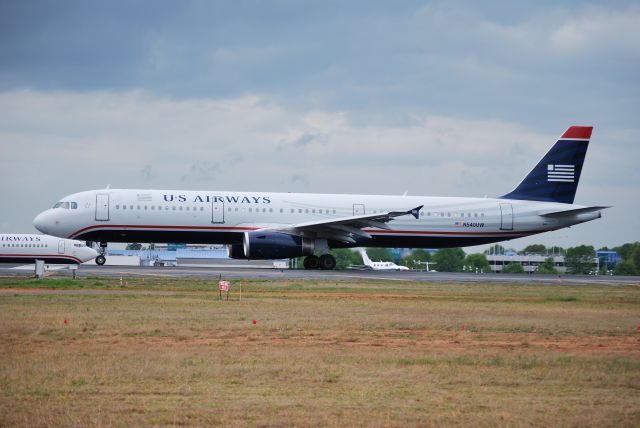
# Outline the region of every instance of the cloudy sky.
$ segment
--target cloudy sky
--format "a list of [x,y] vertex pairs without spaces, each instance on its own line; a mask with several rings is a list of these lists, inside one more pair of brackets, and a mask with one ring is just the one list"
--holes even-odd
[[627,1],[587,2],[359,1],[2,1],[0,10],[0,232],[33,232],[32,218],[68,193],[103,187],[276,191],[471,196],[496,196],[511,191],[569,124],[595,125],[575,203],[613,206],[599,221],[506,244],[519,249],[530,243],[609,246],[640,239],[640,3]]

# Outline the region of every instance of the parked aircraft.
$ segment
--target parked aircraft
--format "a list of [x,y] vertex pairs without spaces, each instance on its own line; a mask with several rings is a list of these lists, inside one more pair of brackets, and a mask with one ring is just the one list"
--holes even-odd
[[102,249],[110,242],[171,242],[228,244],[229,257],[247,259],[274,259],[306,256],[304,266],[309,269],[334,269],[336,259],[328,253],[330,248],[375,247],[440,248],[483,244],[512,239],[567,227],[602,217],[600,210],[608,207],[573,205],[574,198],[593,127],[571,126],[557,141],[549,151],[514,190],[497,198],[485,198],[279,193],[208,191],[111,189],[84,191],[67,196],[35,218],[34,225],[40,231],[57,236],[99,242]]
[[356,265],[350,267],[355,269],[362,268],[360,269],[382,270],[393,270],[397,271],[404,270],[411,270],[407,267],[398,265],[392,262],[379,261],[377,262],[372,261],[368,256],[366,250],[363,248],[359,248],[358,250],[361,255],[363,259],[364,266],[360,266]]
[[36,234],[0,234],[0,263],[33,263],[37,260],[42,260],[46,263],[51,264],[79,264],[87,261],[96,258],[96,262],[105,262],[99,259],[104,257],[95,250],[87,246],[84,242],[44,235]]

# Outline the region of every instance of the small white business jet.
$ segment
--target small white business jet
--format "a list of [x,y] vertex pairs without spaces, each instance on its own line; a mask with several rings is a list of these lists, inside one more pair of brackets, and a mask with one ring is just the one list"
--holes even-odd
[[[407,267],[398,265],[392,262],[387,262],[381,261],[375,262],[370,259],[365,249],[360,247],[358,250],[361,255],[363,259],[364,266],[361,267],[365,269],[378,270],[393,270],[397,271],[404,270],[411,270]],[[361,266],[352,266],[352,268],[358,269]]]
[[48,264],[80,264],[95,258],[103,263],[99,258],[104,257],[95,250],[87,246],[84,242],[45,235],[35,234],[0,234],[0,263],[33,263],[37,260],[41,260]]
[[227,244],[230,257],[242,259],[278,259],[305,256],[304,266],[308,269],[334,269],[336,260],[328,251],[332,248],[377,247],[433,248],[470,246],[512,239],[563,228],[600,218],[603,206],[585,206],[573,204],[585,156],[593,127],[572,126],[561,136],[550,150],[513,191],[496,198],[274,193],[244,192],[114,189],[84,191],[67,196],[35,218],[34,225],[38,230],[55,236],[99,242],[103,250],[109,242],[166,242]]

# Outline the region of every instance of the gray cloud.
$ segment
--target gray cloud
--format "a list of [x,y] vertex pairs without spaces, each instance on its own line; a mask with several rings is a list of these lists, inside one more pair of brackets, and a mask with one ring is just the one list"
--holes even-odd
[[[548,1],[526,3],[409,1],[405,2],[238,2],[160,1],[149,4],[115,0],[106,4],[71,0],[60,4],[37,2],[0,2],[0,197],[20,209],[4,211],[0,224],[3,231],[29,231],[32,217],[65,194],[112,183],[114,187],[188,187],[242,190],[373,193],[479,196],[508,192],[568,124],[594,124],[596,128],[578,194],[578,202],[614,205],[603,220],[539,238],[612,244],[639,239],[625,225],[636,223],[640,212],[636,195],[640,179],[634,160],[638,159],[640,100],[638,33],[639,6],[631,1],[584,3]],[[20,189],[11,184],[20,176]],[[36,168],[39,174],[23,174]]]

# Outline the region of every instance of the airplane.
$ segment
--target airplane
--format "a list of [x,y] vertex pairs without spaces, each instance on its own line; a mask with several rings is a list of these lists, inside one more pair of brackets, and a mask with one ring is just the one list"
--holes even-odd
[[331,194],[116,189],[90,190],[66,196],[34,219],[34,226],[42,232],[56,236],[98,242],[103,253],[108,242],[168,242],[226,244],[230,258],[243,259],[280,259],[306,256],[303,263],[306,269],[334,269],[337,261],[330,253],[331,248],[373,247],[436,248],[469,246],[508,240],[563,228],[600,218],[604,206],[585,206],[573,204],[592,130],[591,126],[570,126],[516,188],[512,191],[496,198],[486,198]]
[[95,258],[105,264],[100,258],[105,256],[100,254],[94,249],[87,246],[84,242],[45,235],[35,234],[0,234],[0,263],[33,263],[37,260],[41,260],[49,264],[80,264]]
[[362,269],[379,270],[393,270],[397,271],[404,270],[411,270],[407,267],[398,265],[392,262],[383,262],[385,261],[374,262],[369,258],[365,249],[360,247],[358,250],[361,255],[363,259],[364,266],[353,265],[349,268],[355,269],[364,268]]

